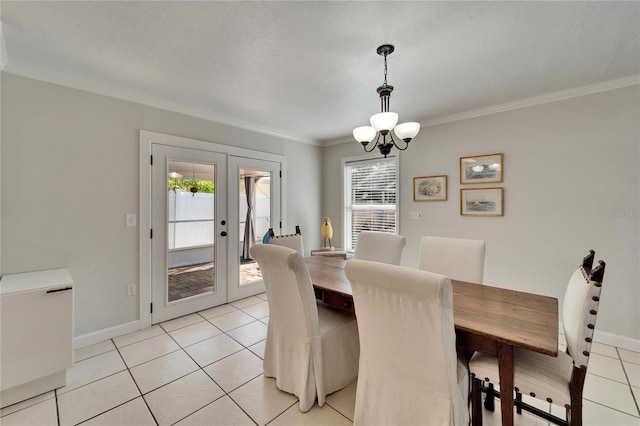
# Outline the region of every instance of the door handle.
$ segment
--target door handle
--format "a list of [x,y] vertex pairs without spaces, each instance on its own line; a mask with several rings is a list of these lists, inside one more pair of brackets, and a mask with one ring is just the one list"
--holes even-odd
[[72,290],[73,288],[72,286],[68,286],[63,288],[51,289],[46,291],[47,294],[58,292],[66,291],[68,290]]
[[225,231],[223,231],[219,234],[224,237],[227,236],[227,232]]

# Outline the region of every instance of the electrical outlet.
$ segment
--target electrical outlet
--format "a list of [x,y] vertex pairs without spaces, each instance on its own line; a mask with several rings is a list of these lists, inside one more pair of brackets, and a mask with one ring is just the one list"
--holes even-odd
[[420,211],[410,211],[409,214],[409,219],[412,220],[422,220],[422,212]]
[[136,285],[134,284],[128,284],[127,287],[127,296],[134,296],[136,293]]
[[130,214],[126,214],[126,227],[136,227],[137,220],[136,215],[135,213],[128,213]]

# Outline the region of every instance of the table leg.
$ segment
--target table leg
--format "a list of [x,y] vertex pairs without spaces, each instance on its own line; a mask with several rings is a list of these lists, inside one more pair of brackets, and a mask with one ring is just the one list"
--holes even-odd
[[513,415],[514,397],[513,399],[514,379],[514,348],[510,345],[502,343],[498,343],[498,358],[499,370],[500,392],[501,413],[502,421],[502,426],[513,426],[514,419]]

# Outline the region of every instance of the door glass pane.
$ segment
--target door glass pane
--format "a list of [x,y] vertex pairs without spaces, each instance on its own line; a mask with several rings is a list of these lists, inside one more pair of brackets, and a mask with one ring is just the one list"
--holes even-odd
[[169,160],[168,165],[167,229],[168,301],[172,302],[187,298],[209,293],[215,291],[215,276],[214,272],[215,258],[214,233],[215,213],[215,195],[214,190],[215,166],[211,165]]
[[240,286],[246,286],[263,279],[257,264],[251,257],[250,249],[254,244],[262,242],[264,236],[272,226],[271,221],[271,172],[246,169],[240,169],[239,196],[239,215],[240,259],[239,268]]

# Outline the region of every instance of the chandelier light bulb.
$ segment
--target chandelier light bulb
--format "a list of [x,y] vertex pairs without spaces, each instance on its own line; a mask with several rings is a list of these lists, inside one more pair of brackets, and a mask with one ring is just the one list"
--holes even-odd
[[484,165],[478,165],[473,167],[472,166],[472,170],[477,173],[482,172],[484,169]]
[[420,124],[417,122],[407,122],[396,125],[394,129],[394,133],[401,139],[407,142],[414,138],[418,133],[420,129]]
[[373,127],[369,126],[362,126],[354,129],[353,131],[353,135],[356,141],[362,144],[367,144],[374,139],[376,135],[376,131]]
[[500,165],[496,163],[495,163],[488,165],[489,169],[494,170],[498,170],[500,169]]
[[398,114],[393,112],[383,112],[372,115],[370,121],[372,126],[377,132],[386,133],[393,129],[396,125],[398,120]]

